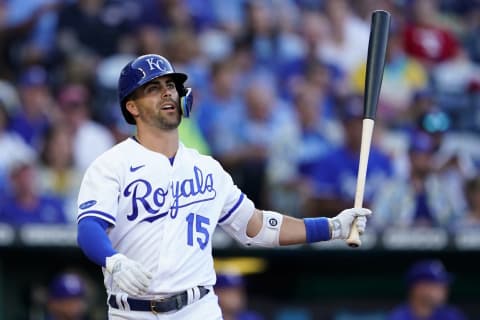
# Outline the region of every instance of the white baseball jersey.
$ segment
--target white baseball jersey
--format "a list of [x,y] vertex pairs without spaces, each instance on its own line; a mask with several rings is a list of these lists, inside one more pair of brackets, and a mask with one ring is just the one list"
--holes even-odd
[[[79,206],[78,221],[89,216],[99,217],[114,226],[108,230],[108,235],[115,250],[144,265],[154,276],[147,295],[141,298],[148,298],[182,291],[199,285],[208,286],[214,285],[216,279],[213,264],[211,238],[217,224],[229,224],[235,221],[237,212],[247,212],[253,214],[254,205],[234,184],[231,178],[213,157],[201,155],[195,150],[180,145],[172,164],[166,156],[148,149],[132,138],[128,138],[97,158],[86,171],[80,190],[78,202]],[[110,274],[104,271],[104,280],[108,293],[116,294],[120,292],[111,279]]]

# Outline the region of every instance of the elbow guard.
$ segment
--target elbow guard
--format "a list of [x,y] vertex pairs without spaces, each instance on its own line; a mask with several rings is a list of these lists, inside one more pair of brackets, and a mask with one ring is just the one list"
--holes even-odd
[[257,246],[270,248],[279,246],[280,231],[283,220],[283,215],[279,213],[271,211],[263,211],[263,222],[262,226],[260,230],[256,236],[252,238],[246,236],[247,240],[245,243],[248,246]]

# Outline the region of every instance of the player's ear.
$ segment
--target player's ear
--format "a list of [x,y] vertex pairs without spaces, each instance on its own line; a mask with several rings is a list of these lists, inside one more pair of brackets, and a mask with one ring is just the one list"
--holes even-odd
[[125,102],[125,106],[127,110],[127,111],[131,113],[133,117],[135,117],[139,115],[138,107],[137,107],[136,103],[132,100],[128,100]]

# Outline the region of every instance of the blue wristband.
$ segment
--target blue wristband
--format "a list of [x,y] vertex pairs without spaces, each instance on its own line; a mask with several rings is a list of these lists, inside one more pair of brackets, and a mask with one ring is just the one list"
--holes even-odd
[[321,241],[327,241],[331,239],[330,234],[330,229],[329,225],[328,218],[320,217],[322,218],[304,218],[304,222],[306,230],[306,242],[311,243]]

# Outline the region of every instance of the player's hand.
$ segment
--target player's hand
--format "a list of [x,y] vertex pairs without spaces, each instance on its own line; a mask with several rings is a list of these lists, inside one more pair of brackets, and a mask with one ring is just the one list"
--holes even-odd
[[365,218],[372,213],[371,210],[364,208],[349,208],[351,209],[346,209],[341,212],[335,217],[329,219],[330,226],[331,230],[331,239],[347,239],[350,233],[353,221],[356,217],[356,227],[361,235],[365,230],[367,218]]
[[138,296],[145,293],[149,286],[152,278],[152,274],[144,269],[142,265],[136,261],[132,260],[121,254],[116,254],[110,257],[107,257],[106,262],[106,269],[112,276],[113,280],[119,287],[121,289],[130,295]]

